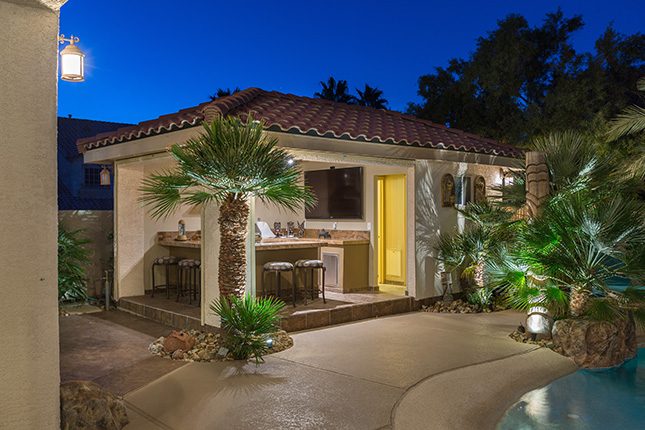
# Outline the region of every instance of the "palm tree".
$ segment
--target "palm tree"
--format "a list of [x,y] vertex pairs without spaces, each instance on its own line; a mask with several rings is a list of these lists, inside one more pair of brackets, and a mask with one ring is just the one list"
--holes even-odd
[[315,92],[314,97],[332,101],[341,103],[352,104],[356,104],[356,98],[348,93],[348,85],[346,80],[336,80],[335,78],[330,76],[325,84],[322,80],[320,83],[322,88],[320,92]]
[[263,130],[263,124],[255,120],[249,115],[245,122],[235,117],[218,118],[211,122],[203,124],[203,129],[199,136],[192,138],[183,144],[175,144],[168,150],[178,164],[172,170],[156,173],[144,180],[141,190],[143,194],[142,200],[148,206],[153,217],[160,218],[170,215],[182,205],[196,206],[208,203],[219,203],[219,224],[220,240],[219,263],[219,286],[222,297],[232,294],[240,297],[244,294],[245,286],[247,228],[249,212],[249,200],[254,198],[292,210],[314,203],[314,198],[308,189],[300,184],[301,171],[294,164],[287,151],[277,147],[277,139],[268,137]]
[[375,87],[372,87],[367,84],[365,84],[363,91],[357,88],[356,91],[359,97],[357,99],[357,103],[361,106],[371,107],[377,109],[386,109],[388,102],[383,96],[383,91]]
[[209,95],[210,101],[215,100],[219,98],[229,96],[236,93],[240,91],[240,87],[236,87],[232,90],[229,88],[224,89],[222,88],[218,88],[215,94]]
[[[611,121],[610,128],[608,136],[611,140],[615,140],[621,137],[645,131],[645,109],[643,106],[635,105],[626,107],[621,114]],[[641,77],[637,83],[637,90],[642,93],[645,92],[645,77]]]
[[645,239],[645,211],[642,203],[609,190],[595,191],[585,189],[574,192],[563,193],[551,199],[540,216],[525,224],[518,239],[501,258],[489,262],[488,273],[493,282],[506,290],[512,305],[521,309],[526,309],[533,306],[545,306],[557,316],[590,317],[597,319],[610,319],[627,315],[625,311],[631,311],[642,323],[645,310],[642,306],[644,295],[643,287],[631,287],[622,292],[611,289],[611,281],[617,277],[628,278],[633,284],[642,285],[645,261],[643,246]]

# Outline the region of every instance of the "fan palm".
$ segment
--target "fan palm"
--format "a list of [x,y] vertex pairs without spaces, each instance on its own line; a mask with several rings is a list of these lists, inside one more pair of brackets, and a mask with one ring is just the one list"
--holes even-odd
[[[608,134],[609,140],[615,140],[624,136],[639,133],[645,131],[645,107],[637,105],[632,105],[624,109],[621,114],[611,121],[610,128]],[[645,77],[641,77],[637,83],[638,92],[645,93]]]
[[372,87],[365,83],[364,89],[362,91],[357,88],[356,91],[359,97],[357,99],[357,104],[361,106],[371,107],[377,109],[386,109],[388,102],[383,96],[383,91],[375,87]]
[[269,137],[263,132],[263,124],[248,116],[245,122],[235,117],[218,118],[209,123],[204,123],[202,133],[181,145],[175,144],[168,150],[177,163],[176,167],[167,171],[156,173],[145,179],[141,190],[143,194],[142,200],[150,209],[152,216],[156,218],[166,217],[183,205],[197,206],[209,203],[219,204],[220,249],[219,254],[219,287],[222,296],[234,295],[243,296],[245,287],[247,225],[249,213],[249,200],[254,198],[292,210],[315,203],[313,196],[307,188],[299,183],[301,174],[286,150],[277,147],[277,139]]
[[356,104],[356,98],[349,93],[349,88],[346,80],[337,80],[333,77],[329,77],[327,82],[320,81],[322,89],[314,94],[314,97],[341,103],[352,104]]
[[587,189],[572,193],[565,193],[549,201],[540,217],[525,225],[513,250],[506,257],[493,262],[489,267],[488,273],[495,283],[506,287],[512,304],[520,308],[530,307],[538,302],[561,316],[566,314],[562,305],[563,299],[568,299],[567,307],[570,315],[574,317],[588,316],[598,318],[609,318],[625,314],[628,309],[642,320],[642,288],[630,287],[623,293],[610,289],[610,281],[616,277],[628,278],[635,284],[642,284],[644,271],[645,215],[642,203],[608,191],[592,192]]

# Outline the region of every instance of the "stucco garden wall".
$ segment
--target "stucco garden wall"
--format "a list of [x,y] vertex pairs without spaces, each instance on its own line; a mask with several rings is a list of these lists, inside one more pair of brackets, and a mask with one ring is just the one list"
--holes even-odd
[[0,249],[2,268],[0,272],[0,319],[5,337],[0,356],[0,428],[13,430],[30,429],[59,429],[59,362],[57,286],[57,189],[56,154],[57,39],[59,20],[58,12],[45,7],[36,1],[9,2],[0,0],[0,149],[0,230],[3,236],[3,245]]
[[100,295],[104,284],[103,283],[104,271],[113,267],[113,258],[114,254],[113,241],[113,233],[114,229],[113,216],[113,211],[89,211],[79,210],[73,211],[59,211],[58,214],[59,223],[65,227],[68,231],[81,230],[79,237],[86,239],[90,241],[85,247],[91,252],[90,257],[90,261],[87,267],[88,288],[87,289],[90,296]]

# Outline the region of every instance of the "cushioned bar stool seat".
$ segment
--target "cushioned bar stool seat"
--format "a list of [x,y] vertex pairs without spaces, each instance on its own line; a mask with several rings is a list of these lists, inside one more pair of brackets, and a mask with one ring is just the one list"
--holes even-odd
[[263,265],[262,288],[262,295],[265,296],[267,295],[267,291],[265,281],[265,273],[270,272],[274,272],[276,276],[276,288],[277,296],[280,297],[281,293],[281,272],[288,272],[292,273],[292,284],[293,306],[296,307],[296,295],[295,280],[293,277],[293,273],[294,267],[292,263],[286,262],[269,262]]
[[[310,287],[312,300],[316,297],[318,292],[322,292],[323,303],[326,303],[324,287],[325,281],[325,276],[326,268],[325,268],[322,260],[306,260],[304,259],[296,261],[295,266],[295,271],[304,270],[304,298],[305,306],[307,303],[307,295],[308,291],[307,280],[307,271],[311,272],[311,282]],[[314,277],[315,270],[322,270],[322,281],[321,288],[316,291]]]
[[[173,256],[161,256],[163,257],[158,257],[153,260],[152,269],[152,290],[151,297],[154,297],[155,292],[157,288],[162,288],[166,290],[166,295],[168,299],[170,297],[169,292],[169,288],[178,288],[178,284],[172,284],[170,281],[170,268],[174,266],[176,270],[180,258]],[[164,268],[165,278],[165,283],[157,285],[155,278],[155,269],[158,265]]]
[[192,300],[197,298],[197,294],[200,289],[199,287],[201,278],[200,274],[201,262],[197,259],[184,259],[178,262],[178,277],[179,287],[177,290],[177,296],[176,300],[179,301],[180,296],[187,292],[189,300],[189,304],[192,304]]

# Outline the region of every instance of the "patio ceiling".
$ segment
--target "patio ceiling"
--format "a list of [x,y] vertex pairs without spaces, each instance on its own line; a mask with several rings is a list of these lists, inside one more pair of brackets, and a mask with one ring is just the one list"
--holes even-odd
[[90,150],[199,125],[206,118],[216,114],[234,115],[245,119],[250,113],[255,119],[264,121],[268,130],[273,131],[354,141],[401,145],[494,155],[514,158],[523,156],[520,149],[475,135],[396,112],[351,105],[255,88],[250,88],[240,92],[132,126],[77,141],[78,151],[83,153]]

